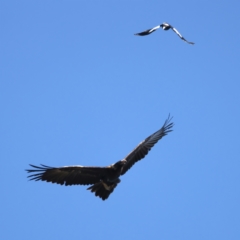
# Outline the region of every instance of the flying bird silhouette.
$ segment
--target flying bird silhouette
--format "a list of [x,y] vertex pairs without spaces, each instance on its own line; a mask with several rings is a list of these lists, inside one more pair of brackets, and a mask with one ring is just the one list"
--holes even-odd
[[27,177],[31,180],[39,181],[40,180],[59,184],[67,186],[72,185],[87,185],[94,184],[87,189],[94,193],[103,200],[107,199],[114,190],[120,181],[119,177],[124,174],[138,161],[144,158],[155,144],[163,137],[172,131],[173,124],[169,116],[160,130],[159,130],[148,137],[143,141],[131,152],[123,159],[109,166],[105,167],[86,167],[78,165],[76,166],[67,166],[55,168],[40,164],[41,166],[30,165],[33,169],[25,170],[30,174],[32,174]]
[[177,30],[177,29],[172,26],[171,25],[167,23],[164,23],[155,27],[144,31],[139,33],[133,34],[136,35],[141,36],[145,36],[150,34],[152,33],[161,27],[163,30],[167,30],[171,29],[184,41],[188,43],[193,45],[195,43],[187,41]]

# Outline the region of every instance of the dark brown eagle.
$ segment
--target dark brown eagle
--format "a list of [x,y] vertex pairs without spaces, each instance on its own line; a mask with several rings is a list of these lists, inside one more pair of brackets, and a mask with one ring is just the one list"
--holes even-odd
[[168,23],[164,23],[162,24],[161,24],[155,27],[144,31],[139,33],[133,34],[136,35],[141,36],[145,36],[150,34],[152,33],[161,27],[163,30],[167,30],[172,29],[181,39],[189,44],[193,44],[192,45],[195,43],[187,41],[178,31],[178,30],[169,24]]
[[87,185],[94,184],[87,189],[94,193],[98,196],[103,200],[107,199],[117,185],[120,181],[119,177],[124,174],[138,161],[144,158],[155,144],[163,137],[172,131],[173,124],[171,121],[170,115],[165,122],[161,129],[156,132],[148,137],[143,141],[130,153],[123,159],[109,166],[105,167],[86,167],[78,165],[76,166],[68,166],[60,167],[56,168],[47,166],[41,164],[41,166],[29,165],[34,168],[32,169],[25,170],[32,175],[27,176],[31,180],[39,181],[40,180],[59,184],[67,186],[72,185]]

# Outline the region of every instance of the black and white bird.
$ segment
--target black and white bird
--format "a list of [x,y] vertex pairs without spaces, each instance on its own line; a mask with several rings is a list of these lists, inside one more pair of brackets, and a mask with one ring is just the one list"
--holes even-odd
[[144,31],[139,33],[133,34],[136,35],[141,36],[145,36],[150,34],[152,33],[161,27],[163,30],[167,30],[171,29],[184,41],[188,43],[193,45],[195,43],[187,41],[177,30],[177,29],[172,26],[169,24],[164,22],[164,23],[155,27]]
[[[94,193],[103,200],[107,199],[114,190],[116,186],[120,183],[120,176],[125,174],[135,163],[144,158],[155,144],[163,137],[172,131],[173,124],[169,115],[161,129],[156,132],[148,137],[143,141],[131,152],[123,159],[113,164],[106,167],[86,167],[78,165],[76,166],[70,166],[58,167],[56,168],[43,165],[39,166],[31,165],[32,169],[25,170],[30,174],[28,177],[31,180],[39,181],[39,180],[63,185],[67,186],[72,185],[87,185],[94,184],[87,189]],[[144,175],[143,178],[147,178]]]

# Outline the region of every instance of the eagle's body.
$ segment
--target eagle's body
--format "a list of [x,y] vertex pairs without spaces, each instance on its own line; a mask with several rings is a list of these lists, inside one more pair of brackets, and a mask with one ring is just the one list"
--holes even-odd
[[129,154],[123,159],[109,166],[105,167],[86,167],[78,165],[76,166],[69,166],[56,168],[50,167],[43,165],[39,166],[31,165],[33,168],[26,171],[32,175],[27,176],[32,180],[38,181],[40,180],[59,184],[68,186],[71,185],[87,185],[94,184],[87,189],[92,191],[90,192],[95,192],[95,195],[98,196],[104,200],[107,199],[117,185],[120,181],[120,176],[124,174],[138,161],[145,157],[151,149],[157,142],[159,140],[170,132],[173,125],[173,123],[170,123],[171,118],[168,118],[165,122],[162,128],[147,138],[143,141]]
[[172,26],[171,25],[167,23],[162,23],[164,24],[161,24],[155,27],[144,31],[139,33],[133,34],[136,35],[141,36],[145,36],[150,34],[155,31],[161,27],[163,30],[167,30],[171,29],[184,41],[188,43],[193,45],[195,43],[187,41],[177,30],[177,29]]

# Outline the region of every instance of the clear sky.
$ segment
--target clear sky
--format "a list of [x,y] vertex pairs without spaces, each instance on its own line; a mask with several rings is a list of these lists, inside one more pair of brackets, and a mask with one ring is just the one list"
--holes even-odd
[[[158,239],[165,240],[240,239],[240,107],[240,46],[239,15],[240,3],[236,1],[182,1],[176,0],[166,1],[17,1],[0,1],[0,133],[1,186],[0,238],[5,240],[76,239],[100,239],[126,240]],[[55,167],[68,165],[107,166],[123,158],[143,140],[162,126],[169,113],[173,116],[174,130],[156,144],[149,154],[122,177],[121,182],[106,202],[87,191],[85,186],[66,187],[50,183],[28,181],[25,169],[29,168],[28,164],[44,164]],[[164,22],[170,22],[187,40],[195,42],[193,46],[184,42],[172,31],[159,30],[146,37],[133,36],[138,32],[157,26]]]

